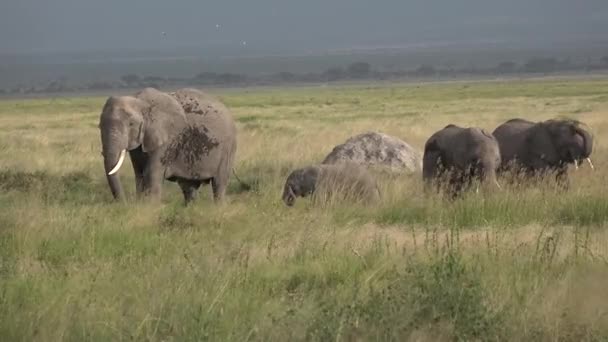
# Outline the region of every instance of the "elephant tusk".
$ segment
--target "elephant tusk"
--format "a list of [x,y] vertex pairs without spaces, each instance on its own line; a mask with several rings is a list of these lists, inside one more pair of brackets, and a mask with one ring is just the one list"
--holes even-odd
[[594,170],[594,166],[590,158],[586,158],[586,160],[589,164],[592,170]]
[[576,160],[574,160],[575,169],[578,170],[579,168],[578,161]]
[[116,173],[119,170],[123,163],[126,155],[126,150],[122,150],[120,154],[119,160],[112,170],[108,173],[108,175],[112,175]]
[[496,180],[494,180],[494,182],[498,189],[502,190],[502,188],[498,181]]

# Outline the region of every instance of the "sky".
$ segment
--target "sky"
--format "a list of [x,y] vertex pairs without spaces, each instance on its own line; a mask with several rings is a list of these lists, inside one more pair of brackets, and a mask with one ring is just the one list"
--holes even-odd
[[115,50],[168,50],[189,47],[200,47],[210,49],[232,48],[280,51],[284,52],[436,42],[516,41],[543,42],[600,38],[608,36],[608,0],[302,0],[72,0],[0,0],[0,54],[43,52]]

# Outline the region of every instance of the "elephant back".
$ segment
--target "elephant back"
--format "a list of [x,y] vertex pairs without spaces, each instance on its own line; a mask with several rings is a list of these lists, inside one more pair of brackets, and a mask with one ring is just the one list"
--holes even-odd
[[525,134],[526,131],[533,127],[536,123],[527,120],[521,119],[511,119],[498,126],[492,133],[500,143],[504,140],[509,140],[512,136],[517,135]]
[[496,128],[492,133],[499,145],[503,167],[506,167],[517,159],[522,157],[522,153],[525,152],[525,148],[526,140],[530,133],[531,129],[538,124],[527,120],[516,118],[507,121]]
[[487,146],[498,149],[498,143],[496,138],[492,134],[481,128],[475,127],[471,127],[463,131],[464,138],[470,143],[468,144]]
[[380,195],[377,181],[370,171],[365,167],[359,164],[352,162],[343,162],[336,164],[322,164],[317,166],[319,173],[316,188],[321,192],[340,192],[354,200],[363,200],[368,203],[378,200]]
[[150,110],[155,111],[163,113],[166,117],[167,113],[171,113],[171,116],[176,117],[185,118],[185,113],[180,103],[173,97],[154,88],[145,88],[135,94],[134,97],[150,105]]
[[180,104],[184,111],[188,121],[193,126],[201,128],[220,141],[234,140],[236,134],[236,127],[231,113],[225,105],[215,97],[196,89],[190,88],[183,88],[169,94]]
[[495,156],[499,158],[500,155],[499,146],[494,136],[481,128],[475,127],[469,127],[465,128],[453,125],[449,125],[432,135],[428,140],[425,146],[425,154],[431,156],[433,153],[439,156],[448,165],[464,168],[471,159],[479,159],[486,156]]

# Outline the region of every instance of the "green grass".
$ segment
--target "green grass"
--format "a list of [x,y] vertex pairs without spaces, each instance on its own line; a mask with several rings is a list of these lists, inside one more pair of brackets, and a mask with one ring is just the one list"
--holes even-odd
[[[120,172],[129,199],[126,204],[113,203],[104,178],[97,122],[104,98],[45,99],[0,101],[0,327],[0,341],[110,340],[194,341],[389,340],[407,341],[498,340],[578,341],[605,340],[608,336],[608,302],[604,295],[606,283],[608,200],[604,192],[608,161],[602,135],[608,132],[608,81],[556,80],[365,86],[234,90],[218,94],[233,109],[240,133],[236,173],[253,188],[245,192],[234,179],[230,185],[227,204],[213,204],[209,187],[203,187],[199,202],[186,208],[177,185],[166,182],[161,205],[135,201],[133,178],[128,166]],[[373,129],[397,136],[420,149],[429,135],[449,123],[480,126],[491,130],[502,121],[515,116],[537,120],[560,116],[575,117],[587,123],[597,136],[593,156],[596,171],[583,168],[571,174],[571,190],[559,192],[551,182],[516,187],[503,183],[504,192],[489,194],[469,194],[453,203],[423,192],[420,174],[394,176],[379,174],[382,202],[371,207],[335,202],[316,205],[303,198],[289,209],[280,200],[284,180],[293,168],[320,162],[332,148],[354,134]]]

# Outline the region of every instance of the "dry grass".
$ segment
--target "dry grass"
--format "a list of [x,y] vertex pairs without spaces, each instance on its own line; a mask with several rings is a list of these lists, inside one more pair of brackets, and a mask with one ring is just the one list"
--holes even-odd
[[[199,203],[184,209],[178,186],[166,182],[161,206],[131,200],[125,206],[112,203],[104,178],[97,121],[104,98],[48,99],[0,102],[0,328],[1,340],[415,340],[600,340],[608,336],[608,324],[602,284],[606,282],[608,200],[603,192],[608,165],[604,136],[608,131],[608,80],[553,80],[284,89],[257,89],[219,94],[235,114],[239,129],[238,175],[255,186],[253,192],[240,192],[236,181],[231,185],[228,204],[215,206],[207,186]],[[321,207],[301,198],[289,209],[280,200],[285,177],[295,168],[319,163],[332,148],[353,135],[372,129],[396,136],[421,149],[428,135],[450,123],[479,126],[490,130],[512,116],[536,120],[567,116],[586,122],[595,131],[594,172],[585,167],[572,175],[572,190],[559,193],[550,181],[537,186],[509,187],[500,193],[480,195],[470,194],[452,204],[422,193],[421,175],[379,176],[382,200],[371,207],[335,201]],[[134,184],[128,167],[120,174],[132,199]]]

